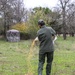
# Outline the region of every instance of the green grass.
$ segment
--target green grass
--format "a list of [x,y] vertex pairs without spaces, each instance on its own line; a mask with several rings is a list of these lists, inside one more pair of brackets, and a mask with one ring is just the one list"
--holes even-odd
[[[15,43],[8,42],[4,40],[0,40],[0,75],[23,75],[27,74],[28,70],[28,66],[26,65],[28,65],[27,58],[29,55],[28,55],[32,41],[33,40],[26,40]],[[55,43],[55,47],[54,58],[52,68],[52,74],[50,75],[75,75],[75,37],[68,37],[67,40],[64,40],[60,37],[58,37],[57,41]],[[34,52],[32,59],[31,57],[30,63],[32,66],[30,67],[33,71],[34,74],[32,75],[39,75],[37,74],[38,62],[38,54],[39,50],[38,46],[35,46],[34,50],[33,48],[33,54]],[[47,75],[45,73],[46,62],[44,67],[43,74],[43,75]]]

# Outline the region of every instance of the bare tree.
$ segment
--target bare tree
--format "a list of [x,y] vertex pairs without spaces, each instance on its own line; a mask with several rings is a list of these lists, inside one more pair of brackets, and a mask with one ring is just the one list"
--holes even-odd
[[8,0],[0,0],[0,8],[1,6],[0,11],[4,14],[0,16],[4,17],[3,18],[4,24],[4,35],[5,35],[7,23],[7,17],[8,19],[7,15],[10,8],[10,5],[6,3],[8,3]]
[[67,23],[69,28],[68,31],[72,37],[73,35],[74,37],[75,29],[75,3],[74,3],[72,4],[71,4],[67,7],[69,7],[67,18]]
[[3,19],[3,21],[4,25],[3,23],[4,29],[4,36],[6,32],[10,27],[12,25],[15,23],[22,22],[24,18],[25,19],[26,19],[25,16],[26,15],[28,15],[26,13],[27,11],[25,7],[24,8],[23,0],[0,0],[0,11],[2,14],[1,15]]
[[62,14],[62,18],[63,24],[62,22],[63,27],[62,25],[63,29],[63,37],[65,41],[66,38],[66,27],[67,29],[66,24],[66,13],[67,7],[70,1],[71,0],[59,0],[61,6]]
[[27,11],[25,7],[24,8],[23,0],[15,0],[14,7],[14,20],[16,20],[16,22],[22,22],[22,20],[23,20],[25,16]]

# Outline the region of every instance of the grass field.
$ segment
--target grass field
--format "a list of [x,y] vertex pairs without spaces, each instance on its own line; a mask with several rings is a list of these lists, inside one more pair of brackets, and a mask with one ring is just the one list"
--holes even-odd
[[[1,39],[0,42],[0,75],[27,75],[28,72],[30,72],[29,75],[31,75],[31,72],[34,75],[39,75],[37,74],[38,62],[38,54],[39,50],[38,46],[35,46],[33,50],[32,48],[32,52],[30,52],[30,48],[32,43],[32,40],[25,40],[15,43],[11,43]],[[52,74],[50,75],[75,75],[75,37],[71,38],[73,37],[68,37],[67,40],[64,40],[60,37],[58,37],[57,41],[55,43],[55,47],[54,58],[52,68]],[[45,62],[43,73],[43,75],[46,75],[45,72],[46,63]]]

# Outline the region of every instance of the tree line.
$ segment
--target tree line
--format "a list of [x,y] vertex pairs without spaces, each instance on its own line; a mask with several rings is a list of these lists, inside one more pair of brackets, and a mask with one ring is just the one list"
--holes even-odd
[[74,36],[75,32],[75,2],[71,2],[71,0],[59,0],[58,5],[55,7],[51,9],[47,7],[36,7],[32,9],[28,10],[25,7],[23,0],[0,0],[0,35],[1,33],[5,35],[7,30],[11,29],[12,27],[13,26],[19,23],[21,23],[19,24],[20,26],[22,22],[23,23],[27,23],[25,25],[29,26],[29,31],[26,32],[26,33],[28,32],[28,34],[32,34],[33,37],[35,33],[35,36],[38,29],[37,24],[37,23],[39,19],[44,19],[47,25],[52,27],[54,30],[55,28],[55,30],[58,35],[63,34],[63,38],[66,39],[66,35],[68,34],[72,36]]
[[26,16],[25,16],[27,13],[27,11],[25,7],[24,6],[23,0],[0,0],[0,17],[1,15],[0,20],[0,26],[3,27],[4,33],[4,35],[6,31],[10,29],[11,25],[14,25],[15,23],[22,22],[24,19],[25,21]]

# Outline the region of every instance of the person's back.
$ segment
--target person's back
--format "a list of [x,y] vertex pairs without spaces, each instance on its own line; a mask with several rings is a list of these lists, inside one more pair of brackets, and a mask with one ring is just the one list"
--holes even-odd
[[55,31],[50,27],[46,27],[45,25],[43,26],[42,26],[40,30],[37,32],[38,38],[40,42],[40,51],[41,53],[54,51],[53,43],[52,34],[55,34]]

